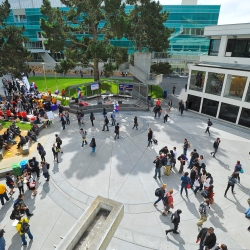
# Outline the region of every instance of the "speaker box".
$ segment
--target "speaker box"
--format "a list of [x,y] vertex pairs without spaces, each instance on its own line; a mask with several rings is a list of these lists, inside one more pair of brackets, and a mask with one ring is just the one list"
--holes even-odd
[[122,101],[118,101],[118,104],[122,104]]

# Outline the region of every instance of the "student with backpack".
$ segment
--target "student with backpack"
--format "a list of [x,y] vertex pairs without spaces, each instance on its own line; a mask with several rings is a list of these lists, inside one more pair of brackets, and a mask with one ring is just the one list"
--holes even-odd
[[91,154],[90,152],[91,155],[95,153],[96,143],[95,138],[92,138],[92,139],[89,145],[92,149]]
[[237,160],[234,170],[235,175],[238,180],[239,185],[240,183],[240,175],[239,177],[240,173],[243,173],[242,165],[241,165],[239,160]]
[[107,117],[108,116],[105,116],[104,121],[103,130],[101,131],[105,131],[105,126],[107,129],[108,132],[109,130],[109,126],[108,128],[109,121]]
[[167,192],[163,199],[164,209],[163,213],[161,214],[164,216],[168,215],[167,214],[167,212],[170,213],[172,212],[168,210],[171,208],[173,209],[174,208],[173,204],[174,200],[173,202],[173,195],[172,197],[173,191],[173,189],[170,189],[169,192]]
[[165,231],[166,235],[170,232],[173,232],[175,234],[179,234],[179,232],[177,231],[179,223],[180,223],[180,214],[183,212],[179,209],[174,213],[172,214],[171,219],[171,220],[174,225],[174,229],[167,230]]
[[198,222],[197,221],[197,226],[202,226],[205,221],[207,221],[208,214],[209,208],[210,210],[209,204],[209,200],[207,197],[201,204],[200,202],[199,208],[200,218]]
[[214,151],[210,153],[214,158],[215,156],[216,152],[217,153],[219,146],[220,142],[221,142],[220,138],[217,138],[213,145]]
[[26,234],[28,235],[31,241],[32,241],[34,237],[33,236],[30,231],[30,225],[28,224],[29,222],[28,218],[20,218],[20,219],[16,226],[16,230],[18,231],[20,235],[22,240],[23,246],[27,246],[27,243],[25,235]]
[[154,202],[154,206],[157,206],[157,203],[162,200],[163,200],[164,196],[165,196],[166,190],[167,185],[166,184],[162,184],[162,187],[156,189],[155,192],[155,196],[159,198]]
[[233,194],[235,194],[234,189],[235,184],[237,183],[237,179],[235,178],[237,178],[237,174],[233,173],[232,175],[228,177],[228,183],[227,187],[225,191],[224,197],[226,197],[227,193],[227,192],[231,186],[232,195]]
[[55,135],[56,139],[57,147],[62,154],[63,152],[61,148],[62,142],[62,141],[60,137],[56,134]]
[[180,195],[182,195],[183,189],[185,189],[186,195],[187,198],[188,196],[187,185],[190,185],[191,181],[189,177],[189,173],[187,172],[185,172],[183,176],[182,176],[180,180],[181,180],[181,186]]
[[206,134],[208,131],[209,135],[210,137],[210,130],[209,132],[210,127],[214,124],[209,120],[211,119],[208,119],[207,126],[207,128],[205,132]]

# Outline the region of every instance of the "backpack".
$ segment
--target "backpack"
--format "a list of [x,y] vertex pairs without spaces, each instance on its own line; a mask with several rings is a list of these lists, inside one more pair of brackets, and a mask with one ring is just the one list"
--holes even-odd
[[159,197],[160,196],[161,188],[157,188],[155,191],[155,196]]
[[188,148],[192,147],[191,146],[191,145],[188,141]]
[[205,190],[204,189],[201,193],[201,195],[205,198],[209,197],[208,196],[208,192]]
[[204,203],[204,202],[200,204],[199,209],[200,214],[204,214],[202,215],[206,214],[206,205]]
[[50,167],[50,164],[49,163],[45,163],[47,164],[47,169],[51,168]]
[[18,222],[20,225],[21,223],[21,231],[20,229],[21,233],[27,233],[29,231],[30,225],[26,222],[21,222],[23,223]]
[[230,186],[234,186],[235,183],[234,182],[232,177],[231,177],[228,182],[228,183]]
[[214,124],[210,121],[208,125],[211,126]]
[[18,202],[20,200],[16,199],[13,204],[13,208],[15,208],[15,206]]
[[168,204],[168,199],[169,197],[166,193],[166,195],[163,199],[163,203],[166,207]]
[[157,139],[153,139],[154,144],[158,144],[158,140]]
[[212,185],[213,183],[213,177],[211,175],[209,184]]
[[10,216],[10,220],[15,220],[16,218],[15,214],[15,210],[13,210]]
[[108,117],[105,122],[108,124],[109,124],[109,122]]
[[61,146],[62,143],[62,140],[58,137],[58,142]]

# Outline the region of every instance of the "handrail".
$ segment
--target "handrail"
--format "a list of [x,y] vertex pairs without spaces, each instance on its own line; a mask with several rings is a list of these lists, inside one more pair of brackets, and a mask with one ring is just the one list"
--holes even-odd
[[[133,67],[139,71],[146,76],[146,80],[150,80],[150,75],[149,75],[142,70],[138,67],[134,65],[133,66],[130,62],[129,67],[130,65],[132,69]],[[136,76],[135,75],[135,77],[136,77]]]

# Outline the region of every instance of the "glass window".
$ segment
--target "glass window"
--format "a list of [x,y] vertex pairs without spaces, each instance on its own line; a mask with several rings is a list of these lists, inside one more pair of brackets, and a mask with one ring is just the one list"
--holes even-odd
[[206,86],[205,92],[211,94],[218,95],[220,96],[221,94],[224,80],[225,74],[224,74],[209,72],[208,75]]
[[237,106],[224,103],[221,103],[220,113],[219,114],[219,118],[230,122],[236,123],[237,115],[238,117],[239,107]]
[[203,91],[205,77],[205,73],[207,72],[203,71],[200,71],[192,70],[191,73],[189,88],[189,89],[199,91]]
[[27,22],[27,20],[26,15],[22,15],[18,16],[20,17],[20,22]]
[[245,100],[245,102],[250,102],[250,83],[248,89]]
[[216,117],[219,103],[220,102],[204,98],[203,101],[202,110],[201,112],[208,115],[215,117]]
[[189,109],[193,110],[197,112],[199,112],[201,100],[201,97],[196,96],[192,95],[189,94],[187,100],[188,98],[189,105]]
[[233,52],[233,50],[236,39],[228,39],[226,50],[226,52]]
[[242,109],[239,121],[239,125],[240,125],[250,128],[250,109],[244,108],[242,108]]
[[14,15],[14,22],[19,22],[19,20],[18,15]]
[[247,77],[232,75],[228,75],[227,78],[224,94],[224,97],[227,97],[233,99],[242,100],[242,98],[246,83],[247,79]]
[[210,45],[208,55],[213,56],[218,56],[220,44],[221,40],[219,39],[211,39],[210,41]]

